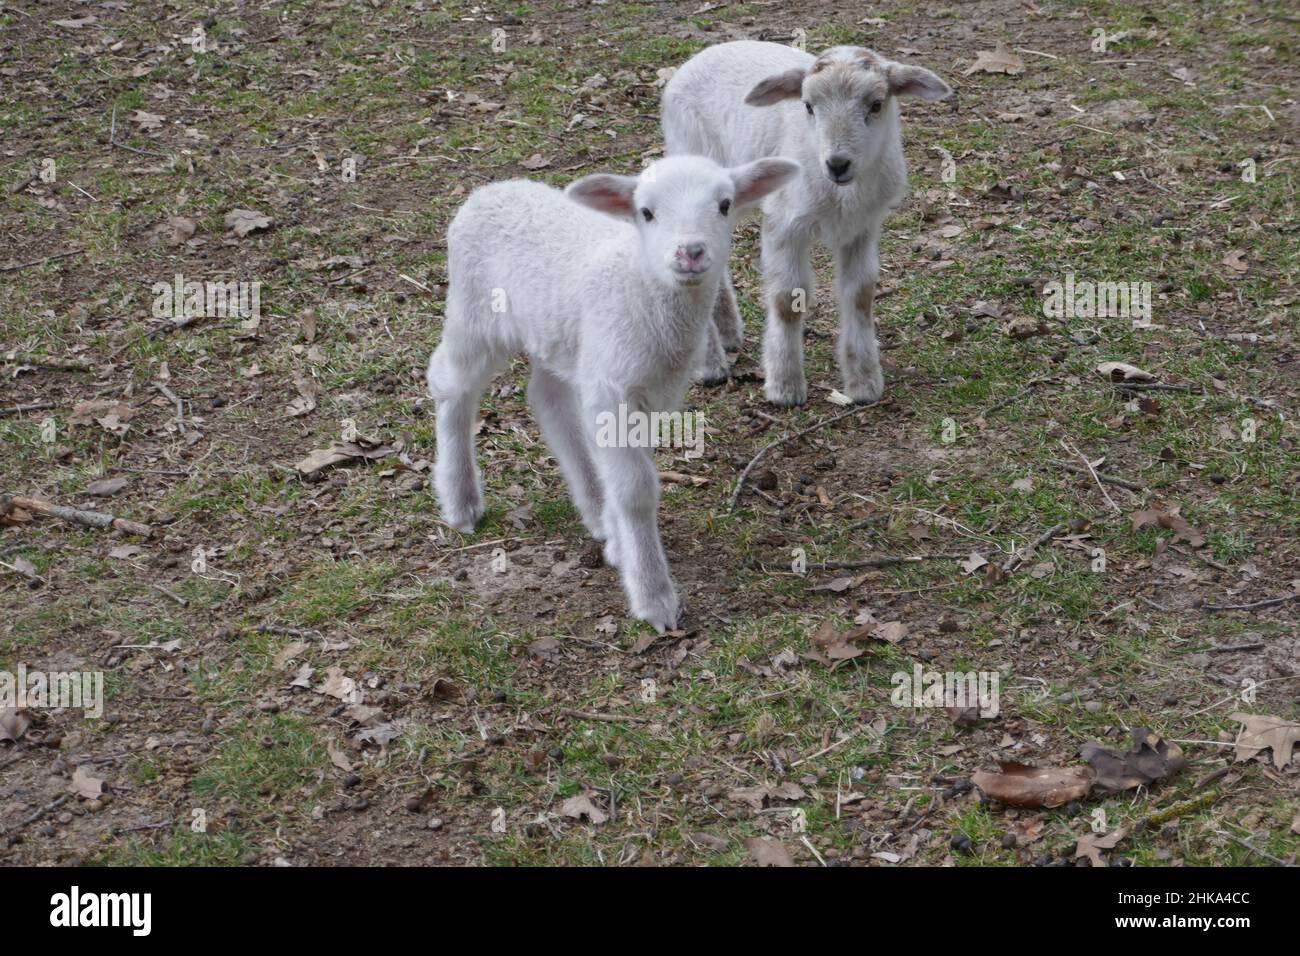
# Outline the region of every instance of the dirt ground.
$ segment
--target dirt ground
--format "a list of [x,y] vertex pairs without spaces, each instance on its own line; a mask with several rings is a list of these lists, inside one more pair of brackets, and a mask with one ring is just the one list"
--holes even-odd
[[[0,861],[19,864],[1277,865],[1300,848],[1300,675],[1296,322],[1297,28],[1285,3],[836,2],[212,3],[204,21],[183,3],[23,2],[0,8],[0,491],[148,524],[149,536],[40,516],[12,501],[0,530],[0,672],[101,672],[104,715],[36,707],[0,714]],[[702,459],[662,451],[664,543],[686,607],[682,631],[662,637],[627,619],[619,580],[584,533],[524,400],[525,360],[493,383],[477,435],[490,512],[468,537],[441,525],[427,481],[435,434],[422,371],[442,325],[446,224],[474,186],[521,175],[561,185],[590,171],[632,172],[661,152],[657,108],[664,73],[706,45],[743,37],[822,48],[848,42],[936,70],[957,90],[951,100],[902,107],[912,194],[885,226],[880,320],[887,400],[837,420],[832,273],[824,253],[806,342],[810,403],[793,411],[763,401],[757,222],[738,230],[733,271],[749,331],[728,385],[687,395],[710,425]],[[1091,758],[1101,777],[1050,806],[1010,806],[999,760],[1079,773],[1092,742],[1124,754],[1140,728],[1160,738],[1128,761]],[[183,280],[259,283],[261,317],[158,318],[155,287]],[[1044,292],[1067,280],[1150,284],[1151,318],[1043,314]],[[998,676],[998,713],[897,702],[896,689],[914,671]],[[352,442],[345,460],[306,474],[299,462],[337,442]],[[737,477],[761,448],[807,428],[764,455],[731,511]],[[1106,361],[1140,369],[1117,383]]]

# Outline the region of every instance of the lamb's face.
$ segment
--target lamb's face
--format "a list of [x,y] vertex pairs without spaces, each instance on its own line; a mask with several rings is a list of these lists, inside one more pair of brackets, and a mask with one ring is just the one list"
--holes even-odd
[[633,199],[635,224],[640,234],[646,268],[661,281],[686,286],[698,285],[728,261],[736,198],[736,185],[726,170],[712,162],[691,158],[665,159],[652,165],[641,174]]
[[889,120],[896,111],[886,72],[881,62],[870,51],[851,47],[831,49],[818,58],[803,81],[801,95],[802,104],[817,141],[823,173],[839,186],[852,183],[861,170],[869,166],[889,133]]
[[755,86],[745,99],[750,106],[766,106],[787,100],[800,99],[811,137],[816,143],[821,173],[838,185],[847,185],[872,166],[882,146],[896,135],[897,97],[911,95],[930,100],[943,99],[951,93],[950,87],[931,71],[890,61],[863,47],[834,47],[821,54],[806,71],[800,68],[767,78]]
[[565,195],[582,204],[630,221],[636,228],[640,242],[643,271],[653,279],[666,285],[691,287],[719,277],[729,257],[731,232],[739,212],[785,184],[800,170],[796,161],[774,157],[727,169],[702,156],[679,156],[663,159],[651,165],[638,177],[594,173],[569,185]]

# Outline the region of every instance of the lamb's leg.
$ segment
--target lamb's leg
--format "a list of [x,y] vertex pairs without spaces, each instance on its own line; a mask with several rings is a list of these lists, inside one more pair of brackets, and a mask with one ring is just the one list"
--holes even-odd
[[[650,449],[638,447],[597,447],[595,460],[605,498],[606,525],[611,535],[606,544],[607,556],[611,544],[633,617],[646,621],[662,632],[676,627],[680,606],[660,537],[657,519],[660,484],[658,472]],[[617,415],[618,402],[607,395],[597,399],[588,396],[584,401],[584,415],[593,428],[603,410]]]
[[767,399],[777,405],[791,406],[804,404],[808,398],[803,362],[803,323],[813,296],[813,277],[807,240],[788,234],[777,234],[768,230],[764,223],[762,260],[767,292],[768,313],[766,320],[763,356],[766,380],[764,390]]
[[694,380],[708,387],[725,385],[729,378],[729,366],[722,344],[719,331],[714,322],[709,322],[701,343],[700,350],[695,359],[695,368],[692,376]]
[[875,288],[879,273],[878,249],[874,235],[866,234],[840,249],[837,258],[837,281],[841,314],[841,327],[837,347],[837,356],[846,395],[856,403],[869,403],[877,401],[883,396],[884,382],[873,314]]
[[744,327],[743,318],[740,313],[730,273],[729,266],[724,271],[713,313],[713,322],[718,332],[722,349],[726,351],[736,351],[741,348],[744,338]]
[[603,497],[586,435],[583,431],[577,394],[572,386],[540,365],[535,365],[528,387],[528,399],[538,419],[542,432],[564,475],[573,500],[587,529],[597,541],[605,541],[603,518]]
[[495,357],[459,347],[459,340],[453,332],[445,331],[443,340],[431,357],[427,377],[430,393],[437,405],[437,444],[433,480],[444,521],[459,531],[470,533],[484,513],[485,505],[481,477],[475,461],[473,427],[481,395],[496,370]]

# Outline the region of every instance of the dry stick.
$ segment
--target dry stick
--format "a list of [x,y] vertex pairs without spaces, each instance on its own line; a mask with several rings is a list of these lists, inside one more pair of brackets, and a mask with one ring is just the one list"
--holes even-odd
[[1182,392],[1197,394],[1204,394],[1204,389],[1190,385],[1181,384],[1124,382],[1112,383],[1121,390],[1138,391],[1159,391]]
[[910,556],[884,556],[877,558],[849,561],[833,561],[823,562],[809,566],[809,570],[848,570],[890,567],[908,563],[921,562],[931,560],[965,560],[968,555],[930,554],[923,554]]
[[87,527],[110,528],[147,538],[153,535],[153,529],[147,525],[103,513],[60,506],[47,501],[22,496],[5,494],[0,496],[0,514],[8,514],[12,508],[18,508],[38,514],[57,518]]
[[734,512],[748,476],[752,470],[767,452],[790,441],[796,440],[836,422],[867,409],[871,405],[863,405],[827,419],[813,426],[795,433],[787,435],[763,447],[750,461],[742,472],[732,495],[728,509],[728,513]]
[[1246,604],[1228,605],[1202,604],[1201,609],[1211,611],[1240,610],[1252,610],[1280,605],[1300,597],[1300,591],[1291,594]]
[[0,408],[0,417],[40,410],[53,409],[56,403],[45,401],[25,405],[21,405],[4,408]]
[[115,147],[138,154],[157,156],[170,159],[174,158],[172,154],[165,153],[132,147],[116,141],[115,137],[116,123],[116,106],[114,106],[112,112],[110,132],[110,148]]
[[987,409],[980,417],[985,418],[1009,406],[1031,391],[1038,385],[1050,381],[1050,377],[1029,380],[1023,388],[1012,395]]
[[81,248],[77,248],[66,252],[54,254],[26,262],[12,265],[0,266],[0,272],[11,272],[65,258],[83,253],[85,250]]
[[35,812],[29,816],[10,827],[0,831],[0,835],[4,835],[18,830],[30,824],[35,822],[45,815],[61,806],[71,798],[71,795],[65,794]]
[[1067,528],[1067,523],[1063,522],[1052,526],[1043,532],[1026,547],[1014,552],[1003,565],[1002,569],[1004,573],[1009,573],[1022,563],[1025,555],[1031,554],[1041,545],[1047,542],[1057,533]]
[[63,371],[93,371],[93,364],[84,360],[66,358],[44,357],[32,355],[25,353],[16,353],[5,357],[6,361],[12,364],[27,365],[45,369]]
[[629,715],[603,714],[563,708],[559,713],[573,718],[593,721],[614,722],[648,723],[652,722],[651,718]]
[[147,331],[129,340],[108,356],[107,362],[111,363],[118,355],[137,342],[165,333],[188,327],[206,317],[202,315],[194,315],[177,322],[170,322],[165,325]]
[[1094,480],[1106,501],[1116,513],[1121,513],[1121,510],[1109,495],[1091,463],[1084,455],[1075,448],[1062,440],[1060,443],[1062,447],[1079,457],[1087,468],[1089,473]]
[[1279,866],[1291,868],[1297,867],[1295,863],[1283,860],[1257,848],[1244,838],[1233,836],[1232,839],[1237,843],[1251,852]]
[[[1140,483],[1099,472],[1092,473],[1100,481],[1137,492],[1145,492],[1150,489]],[[1070,463],[1053,460],[1048,460],[1048,464],[1060,469],[1087,477],[1090,472],[1079,466]]]

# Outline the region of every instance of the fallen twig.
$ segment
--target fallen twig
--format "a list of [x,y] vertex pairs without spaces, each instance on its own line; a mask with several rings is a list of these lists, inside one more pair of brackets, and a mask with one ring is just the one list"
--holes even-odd
[[58,808],[71,799],[71,794],[65,794],[39,809],[29,816],[10,827],[0,831],[0,835],[5,835],[23,828],[37,821],[50,812]]
[[1047,542],[1056,534],[1066,529],[1068,523],[1062,522],[1050,527],[1043,532],[1026,547],[1012,553],[1002,567],[1003,573],[1009,573],[1021,564],[1027,555],[1032,554],[1039,546]]
[[45,401],[22,405],[12,406],[4,408],[0,408],[0,417],[17,414],[22,414],[27,412],[51,409],[55,407],[56,403]]
[[1233,836],[1232,838],[1236,843],[1250,851],[1250,852],[1267,860],[1279,866],[1291,868],[1296,867],[1296,862],[1283,860],[1266,852],[1259,849],[1247,840],[1239,837]]
[[828,418],[813,426],[785,436],[763,447],[750,461],[741,473],[729,503],[728,513],[734,512],[749,474],[766,453],[777,447],[812,433],[838,421],[865,410],[871,405],[862,405],[840,414]]
[[578,719],[606,722],[618,722],[647,723],[651,722],[651,718],[629,715],[603,714],[563,708],[559,712],[564,715]]
[[1245,604],[1225,605],[1220,605],[1204,603],[1200,605],[1203,610],[1214,611],[1239,610],[1254,610],[1283,604],[1296,599],[1300,597],[1300,591],[1286,595]]
[[165,325],[148,330],[129,340],[109,355],[107,362],[111,363],[118,355],[137,342],[165,333],[185,328],[207,317],[200,315],[189,316],[179,321],[170,322]]
[[78,359],[46,357],[38,356],[25,353],[12,353],[4,356],[5,361],[13,364],[30,366],[45,369],[63,371],[93,371],[93,364],[85,360]]
[[116,106],[114,106],[112,111],[110,131],[110,150],[114,147],[142,155],[151,155],[169,159],[174,158],[172,154],[138,148],[127,145],[119,142],[115,140],[116,120]]
[[915,563],[933,560],[965,560],[968,555],[944,554],[922,554],[906,556],[884,556],[876,558],[848,561],[831,561],[810,565],[808,570],[849,570],[890,567],[908,563]]
[[1137,492],[1145,492],[1150,489],[1140,483],[1125,479],[1102,472],[1090,472],[1079,466],[1070,463],[1053,460],[1048,460],[1048,464],[1059,469],[1084,476],[1091,474],[1100,481]]
[[79,248],[65,252],[54,254],[37,259],[12,265],[0,266],[0,272],[8,272],[17,271],[26,268],[69,257],[83,253],[85,249]]
[[161,593],[174,601],[182,607],[187,607],[189,603],[187,599],[181,596],[161,585],[156,584],[149,585]]
[[0,496],[0,514],[7,514],[15,507],[34,513],[57,518],[87,527],[110,528],[147,538],[153,535],[153,530],[150,526],[108,514],[57,505],[47,501],[23,496],[5,494]]
[[1077,448],[1062,440],[1060,444],[1066,450],[1077,456],[1083,462],[1107,503],[1117,514],[1122,511],[1109,495],[1092,464]]
[[1036,378],[1026,383],[1024,387],[1009,397],[995,404],[981,414],[980,418],[985,418],[1009,406],[1041,384],[1051,381],[1050,377]]

